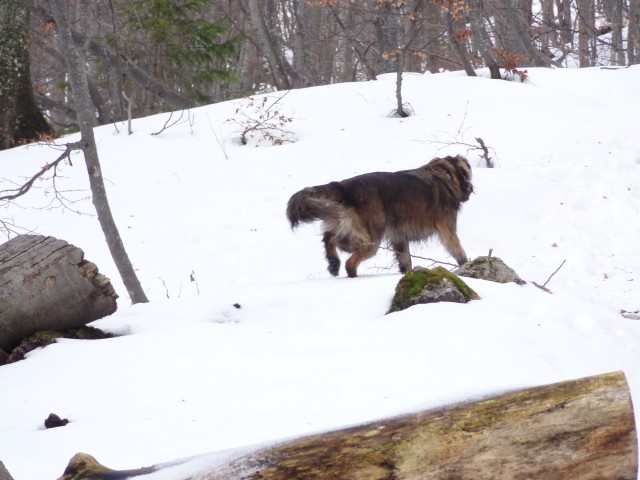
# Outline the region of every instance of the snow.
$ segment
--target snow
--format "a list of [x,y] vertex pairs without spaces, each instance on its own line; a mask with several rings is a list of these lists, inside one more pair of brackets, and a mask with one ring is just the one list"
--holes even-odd
[[[151,302],[131,306],[93,212],[81,155],[57,172],[56,183],[68,201],[65,209],[56,202],[50,180],[37,182],[32,192],[0,211],[0,219],[73,243],[110,278],[120,296],[118,312],[93,324],[122,336],[98,341],[65,340],[31,353],[25,361],[0,367],[0,458],[16,480],[58,478],[75,452],[87,452],[112,469],[125,469],[195,457],[191,462],[147,476],[157,480],[180,479],[256,445],[506,391],[620,370],[626,374],[638,412],[640,393],[640,321],[620,314],[640,310],[640,138],[638,128],[640,65],[624,69],[530,69],[525,83],[466,77],[462,72],[405,76],[402,93],[416,115],[404,119],[392,118],[396,78],[387,75],[374,82],[341,84],[292,91],[279,102],[279,112],[293,119],[286,127],[298,140],[284,145],[240,144],[236,110],[247,103],[240,100],[198,108],[158,135],[170,114],[134,120],[131,137],[123,123],[95,129],[111,206],[131,259]],[[459,215],[459,236],[471,259],[492,251],[529,283],[523,286],[467,280],[482,298],[466,305],[432,303],[385,316],[399,276],[390,253],[383,251],[360,267],[357,280],[328,275],[317,223],[291,231],[284,214],[287,200],[298,189],[367,172],[415,168],[437,155],[466,154],[473,166],[475,193]],[[32,145],[0,152],[2,189],[31,175],[60,154],[49,146]],[[453,262],[437,241],[411,248],[414,255]],[[477,136],[496,152],[496,169],[487,169],[477,151],[460,144],[476,145]],[[71,421],[66,427],[46,430],[42,423],[51,411]],[[547,282],[552,295],[532,285]]]

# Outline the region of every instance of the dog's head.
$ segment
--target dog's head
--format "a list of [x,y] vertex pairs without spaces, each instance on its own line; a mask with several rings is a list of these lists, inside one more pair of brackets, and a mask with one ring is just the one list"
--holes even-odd
[[461,200],[462,202],[466,202],[470,197],[474,190],[471,182],[472,174],[471,168],[469,162],[462,156],[459,155],[455,157],[447,157],[452,159],[452,162],[455,166],[460,186],[460,191],[462,195]]
[[428,170],[439,172],[439,174],[445,176],[450,183],[452,188],[457,192],[458,199],[461,203],[469,200],[470,196],[473,192],[473,186],[471,182],[472,172],[469,162],[461,155],[454,156],[449,156],[442,158],[435,158],[428,163],[424,168]]

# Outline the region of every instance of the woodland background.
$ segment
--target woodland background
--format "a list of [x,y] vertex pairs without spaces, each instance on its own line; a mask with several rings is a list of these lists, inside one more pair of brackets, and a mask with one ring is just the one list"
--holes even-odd
[[[489,67],[493,78],[518,75],[526,79],[526,66],[563,67],[624,66],[640,62],[640,0],[150,0],[67,0],[74,43],[85,62],[97,125],[169,110],[179,110],[259,93],[343,82],[371,80],[384,73],[464,70],[472,76],[477,68]],[[50,0],[1,0],[0,11],[0,149],[47,134],[77,130],[74,104]],[[48,126],[35,118],[15,120],[34,109],[31,93],[38,109],[46,114]],[[401,115],[412,113],[398,108]]]

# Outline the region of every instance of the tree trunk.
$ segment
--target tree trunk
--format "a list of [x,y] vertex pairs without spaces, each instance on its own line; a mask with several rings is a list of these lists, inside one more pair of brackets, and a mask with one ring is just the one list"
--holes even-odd
[[0,480],[13,480],[13,478],[7,470],[1,460],[0,462]]
[[481,0],[469,0],[468,4],[470,7],[469,17],[472,28],[474,32],[474,40],[481,55],[489,69],[490,73],[492,79],[501,79],[500,68],[493,51],[494,46],[490,36],[486,28],[483,8]]
[[318,22],[319,16],[316,10],[320,10],[318,6],[308,5],[307,0],[292,0],[291,4],[293,20],[294,25],[291,32],[292,40],[293,63],[292,68],[299,73],[302,78],[306,79],[306,84],[310,86],[320,85],[322,81],[320,74],[317,67],[318,49],[312,49],[309,39],[310,38],[308,30],[312,19]]
[[31,1],[23,0],[0,1],[0,150],[11,148],[19,141],[31,141],[37,139],[40,134],[51,134],[53,131],[36,105],[31,81],[29,52],[30,22]]
[[68,19],[68,0],[52,0],[51,3],[57,27],[57,34],[60,40],[60,47],[66,59],[68,73],[75,104],[78,122],[84,147],[83,152],[88,172],[91,192],[98,219],[102,229],[112,257],[133,304],[149,302],[142,288],[129,259],[111,212],[106,193],[93,130],[95,120],[94,107],[91,101],[86,73],[73,41]]
[[396,11],[394,11],[392,6],[385,2],[382,7],[376,10],[376,14],[373,22],[376,34],[379,52],[382,58],[381,62],[383,73],[390,73],[396,71],[396,64],[395,59],[399,45],[399,19]]
[[577,0],[578,34],[578,43],[579,65],[581,68],[593,66],[596,53],[592,45],[595,34],[595,8],[593,0]]
[[404,118],[410,115],[405,111],[403,103],[402,94],[403,71],[404,59],[404,51],[400,50],[397,54],[395,61],[396,65],[396,116],[400,118]]
[[450,13],[446,11],[443,11],[443,15],[445,20],[449,44],[453,52],[460,62],[463,68],[468,76],[477,76],[469,58],[469,56],[465,48],[458,39],[454,27],[454,21]]
[[366,57],[366,52],[361,47],[355,35],[354,29],[346,25],[341,18],[338,8],[330,3],[327,3],[328,6],[336,22],[340,28],[346,40],[360,62],[366,74],[368,80],[377,80],[376,72],[369,62]]
[[640,0],[629,0],[629,19],[627,43],[628,47],[627,64],[630,65],[640,63]]
[[269,31],[262,11],[258,0],[244,0],[245,7],[247,11],[248,16],[255,38],[256,44],[259,50],[265,58],[272,74],[274,83],[278,90],[287,90],[292,88],[292,84],[287,76],[285,68],[283,64],[281,55],[277,50]]
[[[229,462],[197,477],[202,480],[334,480],[338,479],[405,480],[453,479],[460,480],[506,480],[529,479],[560,480],[637,479],[638,453],[633,407],[624,374],[617,372],[608,374],[517,391],[471,403],[456,405],[333,432],[311,436],[261,450]],[[102,480],[122,478],[119,473],[106,469],[89,456],[80,453],[72,459],[60,480]],[[155,471],[164,468],[160,465],[146,470]]]
[[84,259],[84,251],[62,240],[36,235],[19,235],[0,246],[0,349],[9,352],[24,338],[42,330],[64,330],[80,327],[115,312],[117,296],[108,278],[98,272],[96,265]]

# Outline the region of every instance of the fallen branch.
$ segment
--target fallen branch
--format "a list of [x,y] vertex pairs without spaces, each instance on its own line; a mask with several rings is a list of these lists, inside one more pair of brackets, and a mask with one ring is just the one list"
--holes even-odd
[[487,147],[483,139],[479,137],[475,137],[476,142],[478,142],[479,146],[469,143],[464,140],[464,133],[463,129],[467,116],[468,102],[467,102],[462,120],[458,129],[455,135],[449,134],[447,135],[452,139],[449,141],[431,140],[427,140],[427,143],[431,143],[438,144],[442,146],[438,151],[438,152],[442,149],[453,145],[462,146],[467,148],[467,154],[471,151],[480,150],[484,153],[481,156],[485,161],[488,168],[494,168],[494,163],[492,157],[489,156],[489,150],[491,150],[495,157],[495,148]]
[[540,285],[534,281],[532,283],[537,287],[547,292],[548,293],[552,294],[553,292],[547,288],[546,287],[546,286],[551,279],[560,269],[564,264],[567,260],[565,259],[556,270],[552,273],[544,284]]
[[488,168],[494,168],[494,165],[492,160],[490,156],[489,158],[489,153],[487,148],[482,138],[476,136],[475,140],[479,143],[481,150],[482,148],[483,154],[482,156],[485,160],[486,164]]

